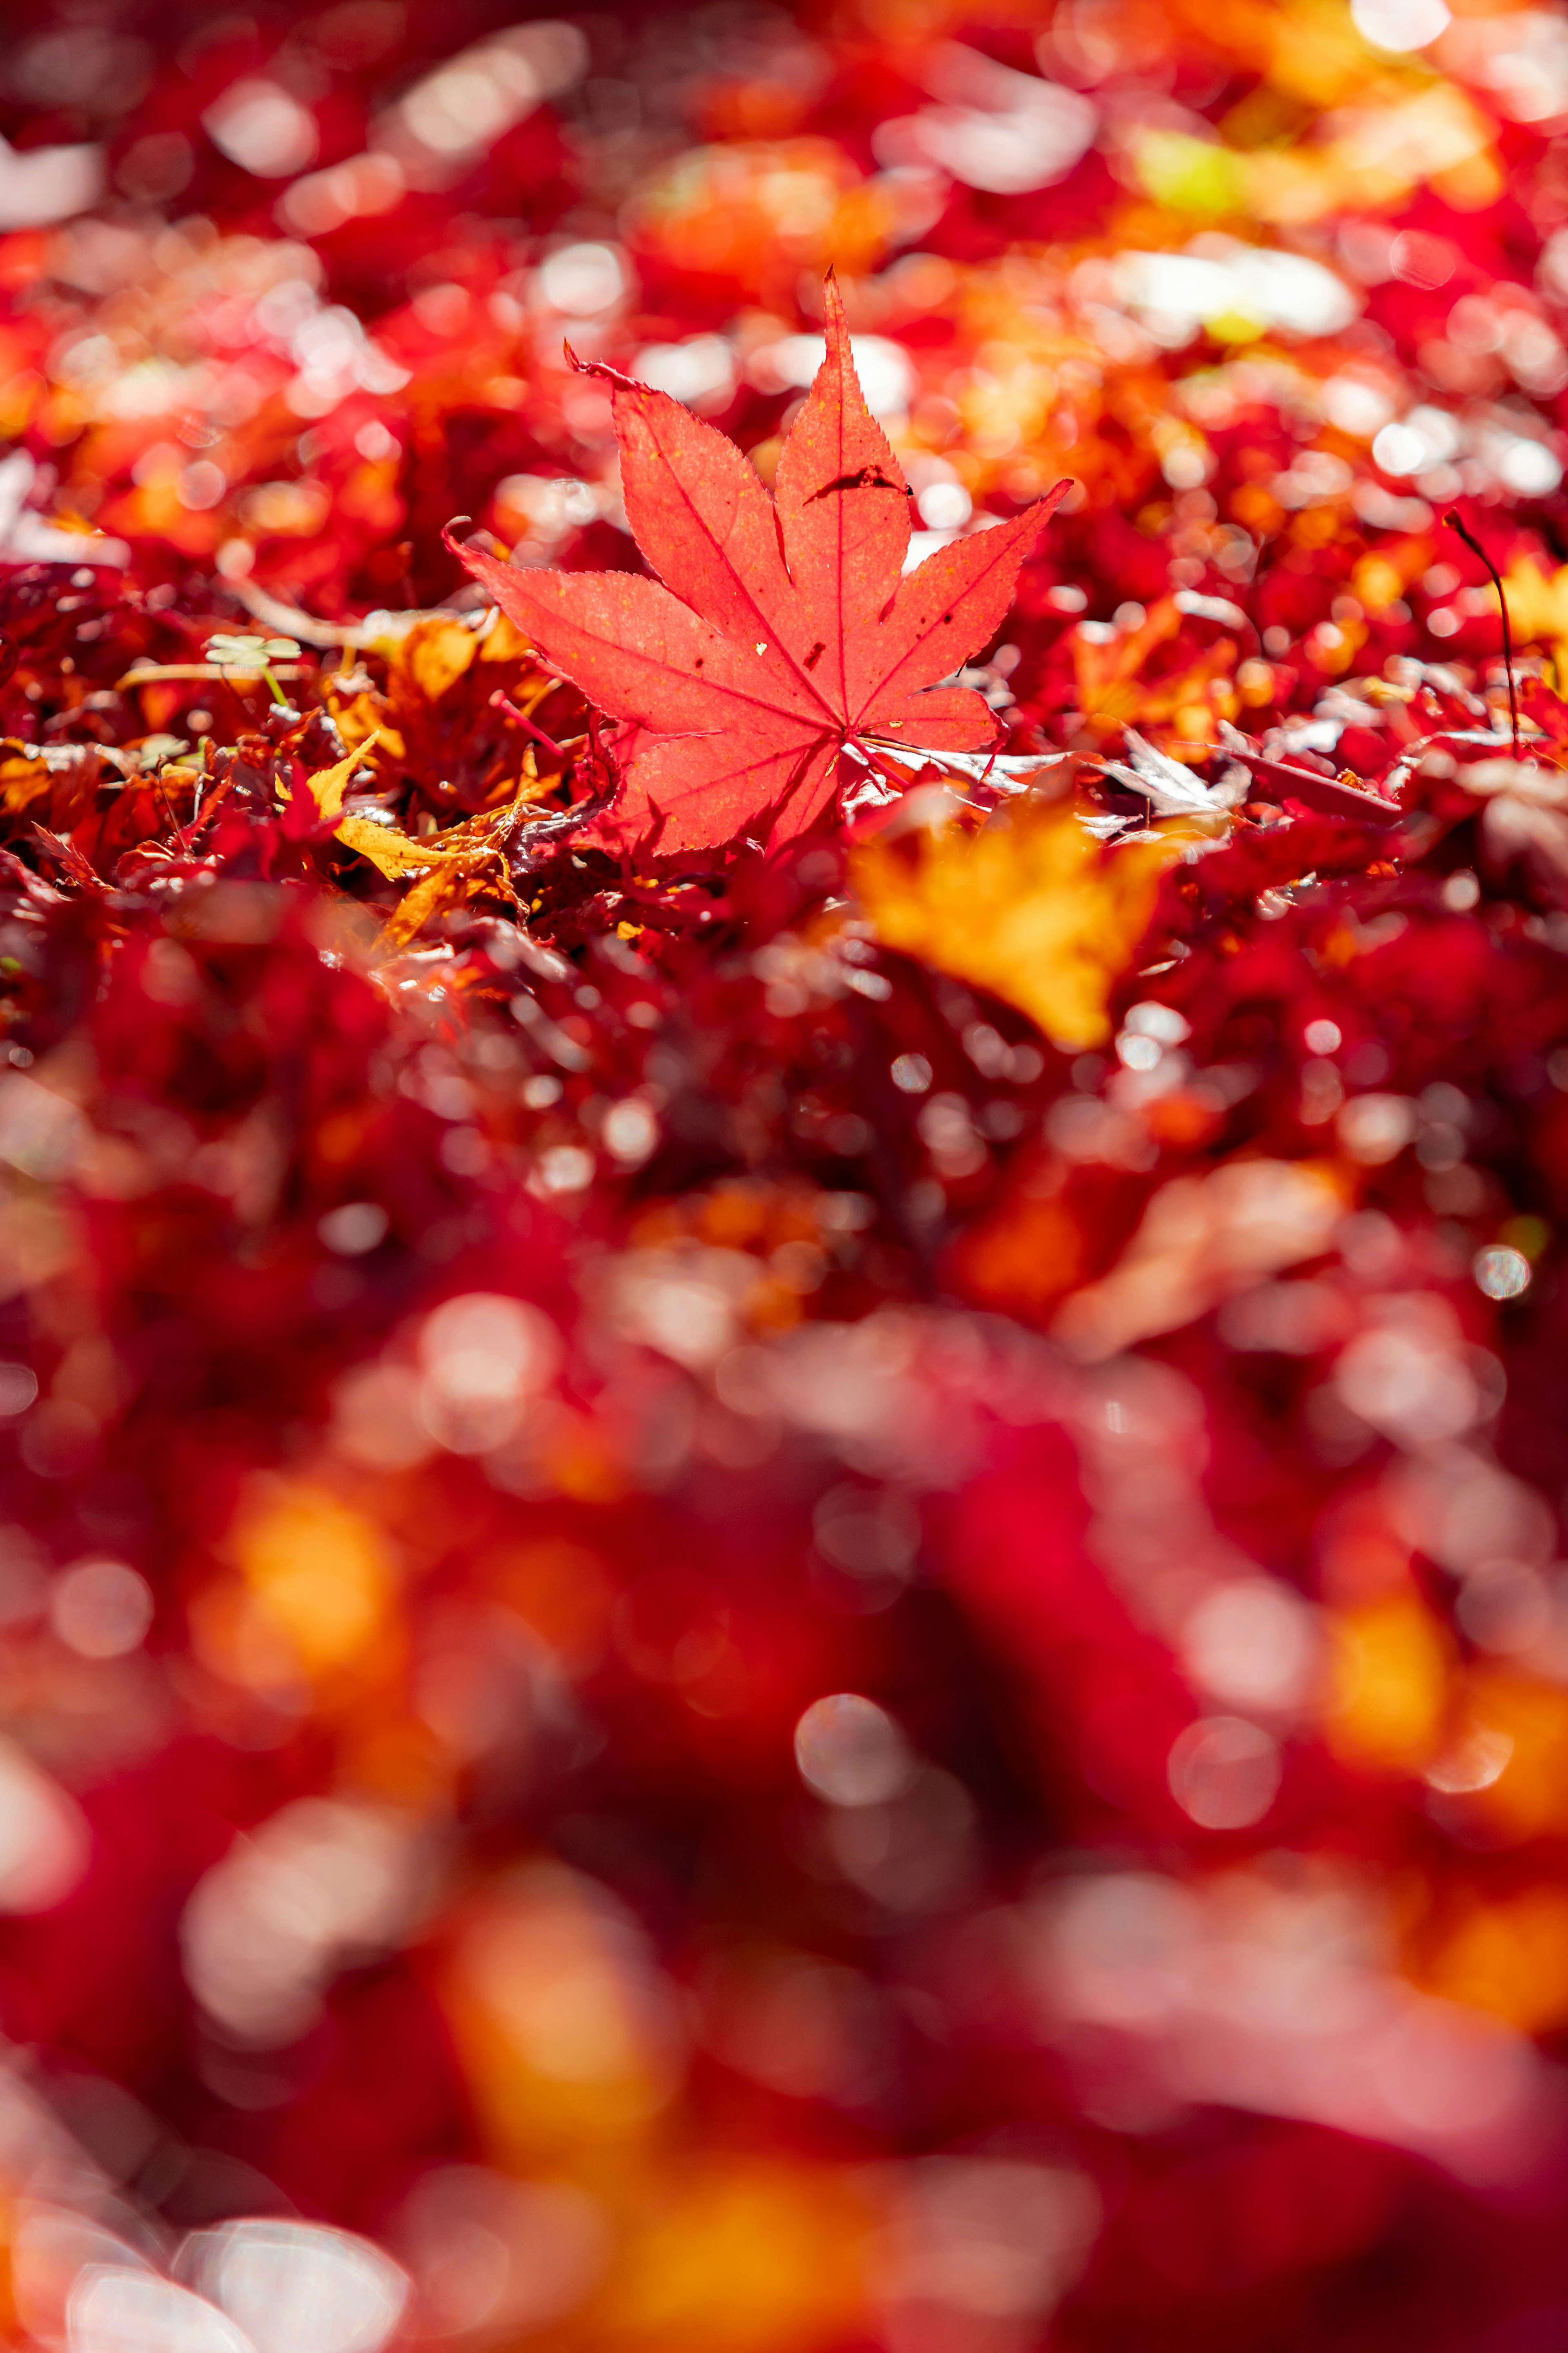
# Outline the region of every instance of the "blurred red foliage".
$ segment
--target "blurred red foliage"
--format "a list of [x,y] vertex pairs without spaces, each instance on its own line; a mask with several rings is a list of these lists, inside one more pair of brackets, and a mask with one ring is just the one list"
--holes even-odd
[[[16,8],[0,73],[0,2194],[10,2343],[319,2349],[441,2341],[647,2353],[1029,2353],[1037,2345],[1542,2353],[1563,2334],[1562,2038],[1568,2030],[1568,1434],[1559,1229],[1568,1143],[1567,540],[1568,52],[1558,12],[1419,0],[1114,0],[605,13],[564,22],[375,0],[227,17],[125,5]],[[966,544],[1071,478],[1000,626],[950,683],[994,714],[1000,752],[927,745],[876,794],[842,769],[798,839],[646,843],[621,774],[637,754],[523,636],[543,571],[638,573],[603,362],[717,427],[770,487],[818,365],[831,265],[866,396],[911,494],[914,560]],[[1521,723],[1514,740],[1498,596],[1453,507],[1505,580]]]

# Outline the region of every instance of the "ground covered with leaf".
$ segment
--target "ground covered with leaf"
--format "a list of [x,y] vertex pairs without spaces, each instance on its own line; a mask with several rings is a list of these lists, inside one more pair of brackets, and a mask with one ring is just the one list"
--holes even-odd
[[360,2353],[416,2343],[597,2353],[1546,2352],[1568,2315],[1568,1567],[1562,1218],[1568,1213],[1568,39],[1558,10],[1413,0],[1082,0],[976,10],[937,0],[534,20],[350,0],[312,13],[21,9],[0,82],[0,2322],[6,2342],[89,2353]]

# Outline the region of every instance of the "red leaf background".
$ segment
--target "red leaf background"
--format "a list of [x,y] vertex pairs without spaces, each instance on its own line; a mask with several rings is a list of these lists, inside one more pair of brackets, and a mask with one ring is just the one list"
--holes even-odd
[[1543,2352],[1563,2339],[1563,2035],[1568,2032],[1568,1434],[1561,1231],[1568,1164],[1568,193],[1562,12],[1475,0],[854,1],[513,20],[482,0],[214,11],[16,0],[0,73],[0,2337],[17,2347],[335,2353],[443,2345],[574,2353]]

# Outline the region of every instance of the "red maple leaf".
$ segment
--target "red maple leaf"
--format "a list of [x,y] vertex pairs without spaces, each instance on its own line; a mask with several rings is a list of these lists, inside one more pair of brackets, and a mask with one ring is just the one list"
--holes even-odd
[[825,360],[781,449],[773,497],[738,447],[667,395],[596,366],[611,387],[627,522],[656,577],[519,569],[468,546],[455,550],[552,668],[574,681],[594,704],[640,730],[616,818],[625,838],[665,852],[715,847],[747,833],[775,845],[811,826],[839,789],[841,754],[850,746],[860,780],[885,752],[989,751],[1002,733],[982,696],[965,687],[937,685],[993,635],[1008,609],[1022,557],[1067,489],[1065,481],[1015,519],[943,545],[907,575],[910,493],[895,455],[868,407],[855,370],[842,300],[831,280],[826,287]]

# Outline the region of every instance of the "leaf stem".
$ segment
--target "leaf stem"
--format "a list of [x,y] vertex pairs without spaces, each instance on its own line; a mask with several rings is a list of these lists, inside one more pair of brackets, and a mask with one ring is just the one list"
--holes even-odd
[[868,766],[879,770],[886,781],[891,784],[901,793],[909,789],[912,779],[900,774],[889,760],[873,745],[867,743],[857,734],[844,738],[844,746],[859,754]]
[[490,705],[518,724],[535,744],[542,746],[558,758],[562,757],[562,746],[542,731],[508,697],[503,690],[497,689],[489,698]]
[[1514,674],[1512,640],[1508,601],[1500,575],[1493,560],[1454,508],[1444,515],[1444,521],[1479,558],[1486,568],[1499,595],[1510,711],[1513,758],[1518,761],[1521,755],[1520,723]]

